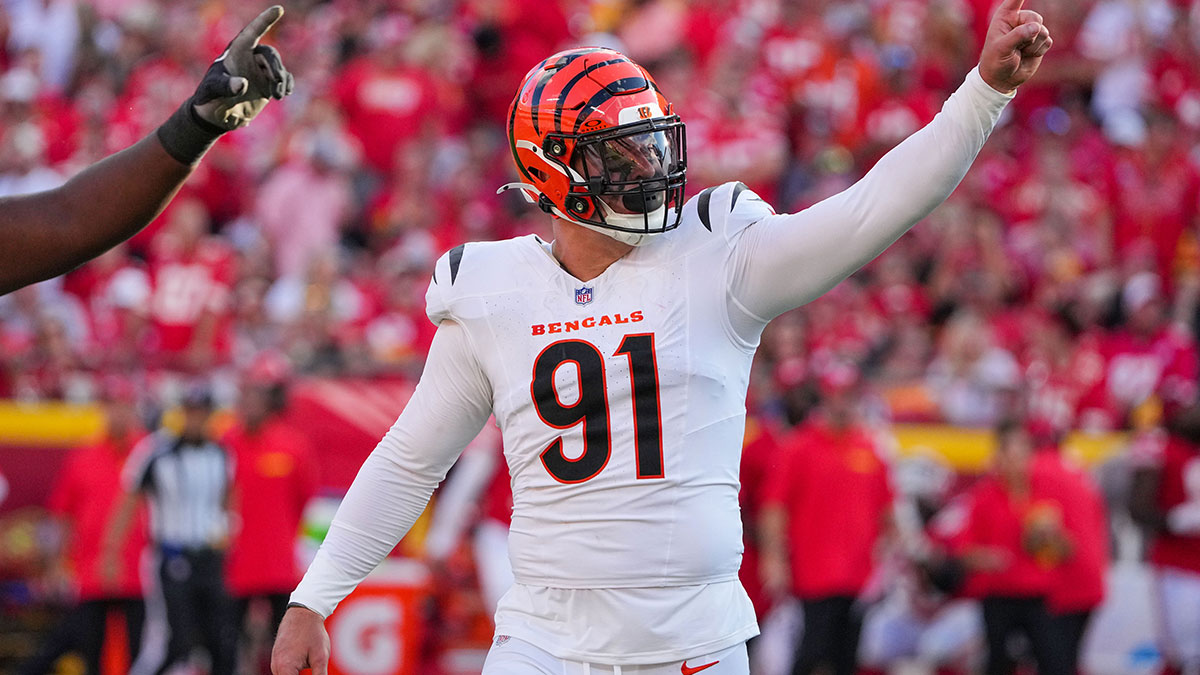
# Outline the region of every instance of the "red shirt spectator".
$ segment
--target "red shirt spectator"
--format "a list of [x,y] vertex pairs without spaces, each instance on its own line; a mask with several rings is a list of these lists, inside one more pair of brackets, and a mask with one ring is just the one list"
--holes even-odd
[[240,526],[230,549],[228,567],[230,590],[237,596],[289,592],[301,578],[293,555],[305,504],[316,492],[317,476],[308,442],[297,430],[278,418],[271,418],[254,431],[241,425],[230,431],[224,441],[235,459],[235,500]]
[[1052,613],[1061,614],[1093,610],[1099,606],[1105,595],[1105,575],[1109,560],[1109,546],[1107,516],[1103,498],[1089,477],[1082,471],[1067,464],[1057,448],[1049,447],[1035,453],[1032,470],[1037,482],[1045,481],[1053,492],[1059,495],[1063,511],[1063,523],[1074,545],[1070,556],[1056,568],[1055,579],[1048,597],[1048,606]]
[[1147,246],[1152,252],[1160,275],[1165,279],[1172,279],[1181,235],[1196,224],[1200,179],[1185,153],[1180,151],[1177,141],[1179,132],[1174,120],[1157,114],[1151,119],[1147,141],[1140,150],[1125,150],[1112,165],[1108,196],[1114,212],[1113,249],[1120,256]]
[[335,95],[345,111],[348,129],[361,141],[367,163],[381,173],[390,174],[395,166],[397,151],[405,142],[421,137],[437,117],[435,113],[435,94],[430,80],[424,72],[403,64],[391,54],[382,54],[372,58],[363,59],[348,66],[338,79]]
[[1167,327],[1154,335],[1140,336],[1126,330],[1107,337],[1101,348],[1107,364],[1104,380],[1100,384],[1101,390],[1090,397],[1091,401],[1105,401],[1109,407],[1123,416],[1128,414],[1147,401],[1157,392],[1165,394],[1173,387],[1195,387],[1198,366],[1195,346],[1190,336]]
[[143,329],[151,291],[149,276],[142,266],[128,256],[126,245],[120,245],[67,276],[64,288],[78,296],[88,310],[94,354],[103,364],[111,366],[126,366],[134,362],[136,350],[143,336]]
[[[152,290],[149,311],[155,334],[155,348],[163,354],[169,365],[180,366],[205,367],[227,356],[231,343],[231,289],[235,272],[232,255],[222,240],[207,236],[207,213],[198,201],[177,204],[169,227],[155,241],[155,251],[150,263]],[[183,361],[186,352],[199,359],[188,364]]]
[[753,603],[758,617],[764,617],[770,608],[770,600],[760,577],[760,556],[758,538],[760,513],[766,494],[767,486],[779,456],[779,444],[775,434],[765,420],[758,416],[749,416],[747,422],[741,464],[741,489],[739,495],[743,526],[744,554],[739,576]]
[[121,473],[130,450],[141,439],[137,433],[129,433],[119,437],[108,437],[74,452],[63,467],[49,501],[49,509],[67,523],[69,528],[68,557],[78,583],[80,599],[84,601],[118,597],[140,597],[141,585],[138,573],[140,556],[146,544],[145,510],[139,506],[135,522],[120,550],[120,574],[111,586],[106,585],[100,569],[102,548],[112,517],[124,494],[121,479]]
[[1058,320],[1046,318],[1032,325],[1027,335],[1028,343],[1021,356],[1026,390],[1026,414],[1031,424],[1038,424],[1056,433],[1077,429],[1113,428],[1112,415],[1102,410],[1092,410],[1088,419],[1082,419],[1079,413],[1085,402],[1085,397],[1102,380],[1105,366],[1094,335],[1071,336],[1065,324]]
[[875,440],[865,428],[854,426],[838,429],[821,420],[805,426],[783,442],[780,452],[781,466],[768,477],[765,492],[765,505],[781,507],[786,512],[788,541],[792,563],[794,591],[801,599],[839,595],[856,595],[862,591],[873,569],[874,550],[880,537],[892,498],[886,466],[879,456]]
[[1063,508],[1054,482],[1042,474],[1030,475],[1028,492],[1022,493],[1013,490],[998,475],[988,475],[970,490],[970,504],[962,534],[957,543],[960,552],[970,558],[982,551],[986,552],[994,564],[976,570],[968,586],[976,595],[1006,597],[1047,597],[1057,577],[1055,567],[1061,562],[1053,553],[1036,553],[1027,549],[1026,542],[1031,529],[1047,522],[1061,524],[1063,520]]

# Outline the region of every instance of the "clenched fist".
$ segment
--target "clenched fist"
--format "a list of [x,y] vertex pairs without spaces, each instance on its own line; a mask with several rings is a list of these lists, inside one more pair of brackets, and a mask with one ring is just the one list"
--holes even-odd
[[297,675],[303,668],[311,668],[313,675],[327,675],[330,650],[330,639],[324,627],[324,618],[319,614],[305,607],[291,606],[286,612],[278,630],[272,653],[271,668],[272,675]]

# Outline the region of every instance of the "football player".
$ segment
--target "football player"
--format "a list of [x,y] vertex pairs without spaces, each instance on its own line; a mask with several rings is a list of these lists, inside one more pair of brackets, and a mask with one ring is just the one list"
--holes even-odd
[[1052,40],[1039,14],[1021,8],[1022,0],[1004,0],[992,20],[979,64],[931,123],[895,148],[853,187],[798,214],[780,215],[739,182],[710,187],[685,203],[684,124],[646,71],[616,51],[598,48],[571,49],[535,65],[521,85],[508,118],[509,142],[523,181],[512,186],[554,217],[552,243],[530,235],[504,241],[459,245],[439,259],[427,295],[427,314],[438,325],[422,378],[407,406],[359,472],[281,624],[273,654],[274,673],[326,672],[330,645],[323,623],[339,602],[388,554],[418,516],[460,452],[493,413],[500,427],[515,499],[508,545],[516,582],[498,603],[495,639],[483,670],[486,675],[609,673],[746,675],[746,641],[758,632],[751,602],[737,579],[743,546],[738,506],[738,473],[750,364],[763,328],[771,318],[816,298],[872,259],[946,198],[960,181],[1017,88],[1036,71]]
[[262,12],[233,39],[225,51],[209,68],[195,93],[151,136],[89,167],[58,188],[44,192],[0,199],[0,249],[6,256],[0,268],[0,294],[64,273],[137,233],[159,213],[193,171],[198,161],[222,133],[247,125],[270,101],[290,94],[295,83],[274,48],[258,42],[285,12],[278,4]]

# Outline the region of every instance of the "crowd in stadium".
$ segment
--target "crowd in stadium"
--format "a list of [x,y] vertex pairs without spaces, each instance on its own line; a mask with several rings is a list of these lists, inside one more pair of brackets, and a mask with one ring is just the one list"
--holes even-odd
[[[534,8],[520,2],[298,2],[275,37],[302,84],[295,96],[272,108],[246,132],[221,142],[169,210],[131,243],[59,281],[23,291],[0,302],[0,394],[23,400],[87,400],[95,395],[96,373],[134,369],[153,383],[164,373],[229,373],[266,348],[282,350],[304,374],[414,375],[434,329],[423,317],[423,295],[436,255],[460,242],[543,230],[546,219],[515,196],[493,193],[513,172],[502,124],[515,82],[542,55],[571,42],[618,43],[655,73],[688,122],[691,190],[733,179],[744,181],[780,211],[797,210],[847,186],[884,151],[928,120],[974,59],[989,2],[788,3],[717,0],[700,3],[558,3]],[[895,395],[893,415],[985,426],[997,420],[1012,393],[1027,388],[1041,415],[1058,428],[1123,429],[1157,379],[1133,362],[1154,351],[1166,373],[1188,379],[1196,369],[1189,345],[1198,297],[1197,170],[1190,149],[1200,123],[1195,17],[1186,3],[1053,2],[1039,8],[1056,30],[1057,55],[1023,93],[952,201],[848,284],[784,320],[767,339],[759,390],[769,400],[809,382],[824,358],[861,363],[869,380]],[[152,130],[190,91],[199,65],[253,8],[234,3],[61,2],[8,2],[1,99],[0,194],[43,189]]]
[[[435,330],[424,314],[424,295],[437,255],[459,243],[547,231],[547,217],[514,192],[495,194],[514,172],[503,122],[517,84],[534,63],[565,45],[601,43],[619,48],[650,69],[687,124],[690,192],[740,179],[782,213],[799,210],[850,185],[888,149],[930,120],[976,60],[993,0],[455,0],[297,0],[271,36],[298,82],[294,96],[271,105],[249,128],[220,140],[164,214],[134,239],[64,277],[0,297],[0,399],[82,402],[105,400],[108,377],[119,373],[152,405],[173,406],[197,375],[210,380],[219,405],[235,404],[238,383],[266,351],[285,355],[295,375],[416,378]],[[1033,436],[1000,439],[1014,474],[1031,471],[1021,449],[1070,430],[1145,432],[1195,397],[1200,368],[1194,339],[1200,318],[1200,3],[1186,0],[1040,0],[1035,6],[1055,33],[1054,53],[1017,98],[954,197],[876,261],[824,297],[775,321],[764,335],[749,401],[762,425],[779,435],[853,391],[856,424],[876,429],[890,421],[926,421],[991,429],[1019,411]],[[45,189],[154,130],[186,97],[227,38],[262,8],[229,0],[4,0],[0,13],[0,196]],[[766,477],[747,474],[748,513],[777,506],[781,529],[803,519]],[[1090,507],[1094,486],[1072,484],[1058,468],[1045,470],[1040,488],[1077,495],[1066,521]],[[747,568],[770,577],[770,543],[751,543]],[[826,511],[792,536],[838,538]],[[1053,558],[1059,529],[1048,526],[1038,555]],[[797,570],[794,586],[824,583]],[[845,516],[867,522],[880,514],[866,510]],[[1032,572],[1016,583],[1051,584]],[[1103,568],[1106,550],[1083,562]]]
[[[973,59],[986,3],[812,3],[650,2],[623,9],[597,2],[529,9],[519,2],[408,3],[390,12],[386,3],[333,3],[296,6],[277,35],[303,85],[296,96],[273,108],[248,131],[221,143],[170,209],[133,242],[55,283],[24,291],[0,303],[0,393],[14,398],[86,400],[95,394],[95,373],[136,368],[152,380],[163,372],[213,373],[238,368],[264,347],[284,350],[302,372],[333,374],[414,374],[432,334],[421,300],[436,254],[463,240],[499,238],[544,228],[545,219],[514,196],[493,194],[512,171],[502,124],[514,84],[539,55],[571,41],[616,41],[652,69],[688,121],[692,189],[740,178],[781,211],[800,209],[849,184],[882,152],[927,121]],[[798,313],[767,342],[764,385],[773,397],[804,383],[821,354],[864,363],[869,379],[886,387],[928,381],[929,400],[902,399],[899,413],[974,425],[995,422],[1005,394],[1030,380],[1056,425],[1120,428],[1147,393],[1144,382],[1102,382],[1110,364],[1143,350],[1133,332],[1181,353],[1170,369],[1191,369],[1177,328],[1192,324],[1200,256],[1195,240],[1196,180],[1188,142],[1200,121],[1192,30],[1186,7],[1052,2],[1042,8],[1058,34],[1059,54],[1020,100],[953,201],[855,280]],[[201,56],[221,52],[220,38],[250,10],[234,4],[15,2],[6,19],[0,194],[41,189],[152,130],[190,91]]]

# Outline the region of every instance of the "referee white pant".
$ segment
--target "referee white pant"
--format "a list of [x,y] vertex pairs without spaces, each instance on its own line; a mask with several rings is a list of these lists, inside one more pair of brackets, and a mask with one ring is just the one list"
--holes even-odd
[[557,658],[541,648],[520,639],[497,635],[488,654],[481,675],[700,675],[750,675],[746,645],[741,643],[718,652],[696,655],[685,660],[654,664],[617,666],[574,661]]

